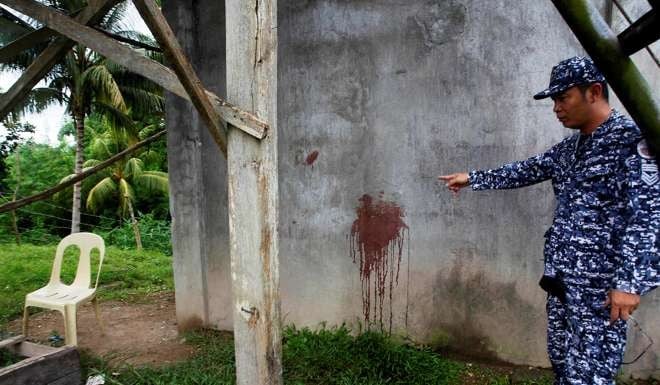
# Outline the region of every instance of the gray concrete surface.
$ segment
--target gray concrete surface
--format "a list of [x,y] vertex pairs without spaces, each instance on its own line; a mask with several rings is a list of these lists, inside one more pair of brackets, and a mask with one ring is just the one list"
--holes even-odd
[[[546,366],[544,293],[536,286],[542,271],[543,234],[551,220],[554,201],[549,183],[507,192],[467,192],[454,199],[434,178],[440,173],[493,166],[539,153],[570,133],[553,118],[550,101],[534,101],[530,95],[546,87],[551,66],[563,58],[584,52],[549,1],[516,3],[488,0],[378,0],[328,1],[294,0],[279,2],[278,93],[281,293],[284,322],[310,326],[365,323],[364,299],[370,299],[370,320],[396,333],[405,333],[415,340],[520,364]],[[232,327],[227,237],[225,163],[187,105],[169,97],[168,116],[171,192],[178,317],[182,326],[200,323],[224,329]],[[192,6],[166,1],[167,15],[187,47],[206,86],[224,94],[223,11],[215,2],[200,0]],[[645,297],[637,316],[646,332],[660,342],[659,292]],[[627,372],[647,377],[660,367],[658,344]],[[641,53],[635,58],[658,85],[658,69]],[[629,358],[647,344],[639,332],[631,331]],[[363,195],[372,197],[371,206],[364,207]],[[372,292],[380,276],[380,293]],[[361,256],[372,264],[360,266]],[[370,296],[364,291],[370,281]]]
[[[168,132],[168,164],[170,180],[170,205],[173,221],[172,230],[177,316],[177,321],[181,330],[203,325],[229,330],[232,325],[230,306],[231,300],[227,204],[226,162],[191,105],[175,96],[167,95],[166,121]],[[223,2],[204,0],[192,2],[168,2],[164,9],[164,13],[206,88],[219,95],[224,95],[226,85],[224,6]]]

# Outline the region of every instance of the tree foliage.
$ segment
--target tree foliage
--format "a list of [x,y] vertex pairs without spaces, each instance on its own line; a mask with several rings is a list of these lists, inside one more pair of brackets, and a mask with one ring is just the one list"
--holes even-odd
[[4,185],[3,181],[7,176],[7,170],[6,159],[18,146],[18,145],[26,140],[26,134],[34,133],[35,127],[28,123],[13,121],[8,121],[4,124],[6,132],[5,136],[0,141],[0,195],[5,195],[9,193],[6,185]]
[[[48,73],[45,78],[46,85],[34,88],[24,102],[18,106],[11,116],[14,120],[26,112],[39,112],[54,104],[64,104],[74,123],[76,134],[76,152],[74,173],[82,172],[84,158],[86,118],[93,113],[104,116],[107,122],[116,130],[130,134],[137,138],[134,122],[155,114],[161,114],[163,110],[163,96],[160,87],[148,80],[125,69],[77,43]],[[147,42],[149,38],[127,28],[124,22],[127,2],[120,2],[104,18],[98,27],[103,30]],[[36,59],[40,49],[32,49],[14,57],[10,61],[0,64],[0,70],[16,70],[23,71]],[[76,13],[87,4],[83,0],[49,0],[48,5],[68,14]],[[73,190],[72,209],[72,232],[79,231],[81,204],[81,185],[76,183]],[[23,28],[30,29],[28,24]]]

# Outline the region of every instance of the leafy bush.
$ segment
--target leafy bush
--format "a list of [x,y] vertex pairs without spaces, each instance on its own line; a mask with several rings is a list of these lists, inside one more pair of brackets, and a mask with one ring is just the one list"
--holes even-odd
[[[157,250],[167,255],[172,255],[170,222],[165,220],[156,219],[153,214],[147,214],[138,218],[138,226],[140,230],[143,247],[150,250]],[[121,226],[105,231],[101,226],[93,231],[103,237],[107,244],[126,250],[137,248],[132,224],[127,220],[122,223]]]

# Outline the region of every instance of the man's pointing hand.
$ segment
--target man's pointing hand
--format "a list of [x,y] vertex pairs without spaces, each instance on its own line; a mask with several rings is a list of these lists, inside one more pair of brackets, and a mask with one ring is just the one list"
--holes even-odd
[[458,194],[460,189],[469,185],[469,179],[467,173],[453,173],[455,174],[443,175],[438,177],[439,180],[444,181],[448,189],[452,191],[454,195]]

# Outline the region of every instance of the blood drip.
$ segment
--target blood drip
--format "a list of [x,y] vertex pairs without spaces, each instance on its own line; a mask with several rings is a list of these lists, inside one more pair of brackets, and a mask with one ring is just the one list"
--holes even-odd
[[351,231],[350,243],[353,262],[359,263],[362,286],[363,314],[367,327],[372,321],[377,322],[383,329],[383,310],[385,299],[389,297],[390,307],[389,327],[391,332],[392,322],[392,298],[394,286],[398,285],[398,280],[404,243],[408,226],[403,222],[404,210],[395,203],[374,198],[366,194],[359,199],[360,205],[356,210],[357,218],[353,223]]

